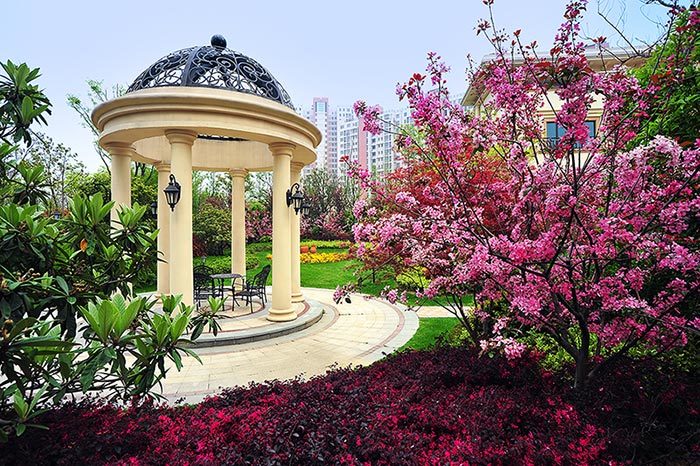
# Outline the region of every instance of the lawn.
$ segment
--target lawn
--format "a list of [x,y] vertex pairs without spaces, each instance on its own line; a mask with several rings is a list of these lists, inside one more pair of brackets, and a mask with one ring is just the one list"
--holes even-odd
[[419,328],[410,340],[399,349],[402,350],[409,349],[418,350],[431,349],[439,337],[447,334],[460,324],[458,318],[440,317],[434,317],[432,318],[419,318]]

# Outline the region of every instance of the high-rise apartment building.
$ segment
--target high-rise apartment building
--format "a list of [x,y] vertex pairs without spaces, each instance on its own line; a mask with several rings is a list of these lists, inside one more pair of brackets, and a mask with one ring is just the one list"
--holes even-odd
[[315,163],[305,169],[307,171],[312,168],[322,168],[337,174],[339,169],[338,162],[338,124],[354,117],[351,107],[343,107],[335,108],[331,106],[328,97],[315,97],[313,101],[310,109],[303,108],[297,109],[298,113],[313,122],[323,135],[322,143],[317,147],[317,159]]
[[[353,118],[338,123],[337,155],[338,154],[339,159],[346,155],[349,161],[356,162],[363,168],[368,168],[367,157],[368,132],[364,130],[361,120],[353,116]],[[339,162],[336,174],[341,178],[346,176],[347,167]]]
[[[402,164],[400,154],[394,151],[394,138],[401,128],[411,122],[409,108],[382,111],[380,116],[385,130],[379,134],[373,135],[363,130],[363,123],[356,118],[338,124],[338,146],[337,151],[339,158],[346,154],[350,160],[357,161],[361,167],[365,168],[374,173],[380,175],[392,172]],[[344,176],[344,167],[340,166],[338,172],[338,176]]]
[[408,108],[398,109],[386,110],[379,116],[383,122],[383,127],[384,131],[376,135],[369,135],[368,139],[367,150],[368,167],[370,171],[380,175],[392,172],[402,165],[401,155],[394,150],[394,140],[397,133],[400,133],[402,128],[411,123],[410,112]]
[[385,131],[377,135],[372,135],[364,131],[362,121],[356,117],[350,107],[331,107],[328,97],[315,97],[310,109],[301,108],[296,111],[314,123],[323,134],[323,140],[317,149],[317,160],[315,164],[305,168],[305,172],[316,167],[325,169],[342,177],[346,176],[347,167],[340,162],[341,157],[346,156],[351,160],[359,163],[361,167],[365,168],[378,175],[390,173],[402,165],[401,155],[394,151],[394,138],[401,128],[411,123],[410,110],[405,108],[386,110],[381,113],[380,117],[384,122]]

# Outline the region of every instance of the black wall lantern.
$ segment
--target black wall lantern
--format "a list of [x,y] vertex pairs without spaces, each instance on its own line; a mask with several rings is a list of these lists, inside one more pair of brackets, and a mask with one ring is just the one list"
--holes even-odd
[[288,190],[286,194],[286,198],[288,207],[293,205],[296,214],[299,214],[303,207],[304,201],[304,195],[300,187],[299,183],[294,183]]
[[153,218],[157,220],[158,206],[157,202],[152,202],[150,205],[150,210]]
[[174,175],[170,173],[170,180],[168,186],[164,190],[164,191],[168,205],[171,207],[171,211],[174,211],[175,205],[179,202],[181,193],[181,188]]
[[301,211],[302,215],[307,216],[311,213],[310,212],[311,206],[309,202],[305,200],[302,204],[301,207]]

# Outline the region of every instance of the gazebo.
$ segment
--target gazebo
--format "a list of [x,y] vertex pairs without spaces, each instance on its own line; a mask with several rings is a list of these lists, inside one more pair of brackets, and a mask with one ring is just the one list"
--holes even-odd
[[[301,169],[316,160],[315,148],[321,142],[321,133],[313,124],[295,113],[290,97],[277,80],[255,60],[227,48],[225,38],[216,34],[208,46],[192,47],[176,51],[160,59],[138,76],[124,95],[97,106],[91,117],[100,134],[99,143],[111,155],[111,192],[115,205],[111,215],[114,222],[118,208],[131,205],[131,161],[153,164],[158,170],[158,249],[162,253],[157,272],[157,294],[181,294],[185,303],[193,305],[192,191],[192,170],[228,172],[232,178],[231,237],[232,273],[245,274],[245,178],[250,171],[273,171],[272,297],[268,320],[287,321],[297,319],[293,303],[303,301],[300,285],[300,215],[289,205],[293,186],[300,181]],[[173,208],[166,202],[164,191],[171,181],[179,184],[180,200]]]

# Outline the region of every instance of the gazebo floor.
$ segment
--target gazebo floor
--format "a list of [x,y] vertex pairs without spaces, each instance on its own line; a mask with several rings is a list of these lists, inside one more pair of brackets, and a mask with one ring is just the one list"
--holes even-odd
[[267,306],[263,306],[260,302],[254,301],[252,314],[249,306],[241,305],[222,313],[223,318],[217,320],[221,327],[216,336],[209,332],[203,333],[197,340],[193,347],[197,348],[248,343],[279,337],[303,330],[315,324],[322,318],[325,311],[322,303],[309,299],[302,303],[297,303],[293,305],[297,313],[297,319],[289,322],[274,322],[267,320],[270,302],[268,297]]

